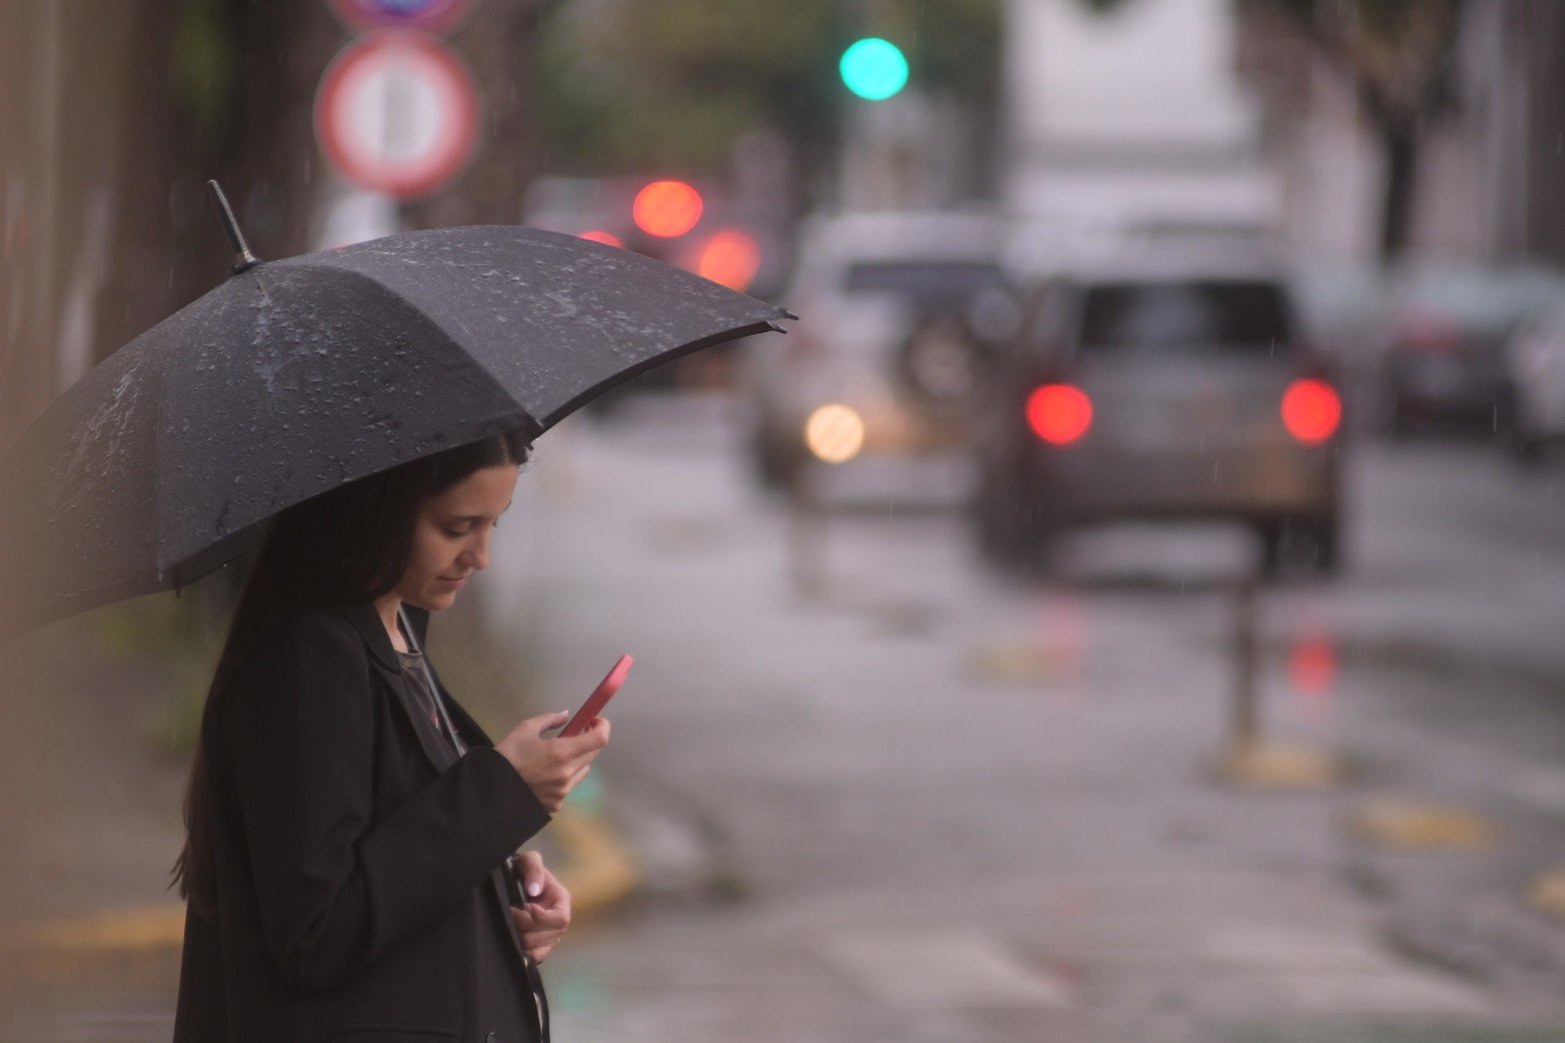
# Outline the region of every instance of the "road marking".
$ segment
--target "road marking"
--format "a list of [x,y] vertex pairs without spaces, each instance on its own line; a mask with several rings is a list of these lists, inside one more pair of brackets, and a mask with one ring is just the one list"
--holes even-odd
[[827,941],[827,959],[865,990],[891,1007],[918,1009],[942,1009],[964,1007],[1070,1007],[1070,990],[1060,978],[1024,966],[996,942],[982,935],[945,932],[875,932],[839,934]]
[[1262,790],[1319,790],[1328,788],[1341,780],[1343,773],[1341,764],[1330,752],[1312,747],[1253,743],[1230,751],[1219,767],[1229,783],[1241,789]]
[[1489,1009],[1480,996],[1470,988],[1440,975],[1406,967],[1379,950],[1372,942],[1350,931],[1302,932],[1286,928],[1255,927],[1211,932],[1202,939],[1201,948],[1206,957],[1253,971],[1268,979],[1291,1006],[1300,1010],[1325,1013],[1368,1013],[1480,1015]]
[[1394,798],[1376,798],[1363,803],[1352,816],[1351,825],[1356,834],[1381,846],[1401,850],[1451,849],[1462,850],[1490,850],[1497,844],[1499,827],[1489,819],[1462,808]]

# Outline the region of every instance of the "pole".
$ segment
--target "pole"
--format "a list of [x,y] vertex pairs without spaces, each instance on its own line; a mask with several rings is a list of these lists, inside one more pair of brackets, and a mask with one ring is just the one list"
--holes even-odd
[[812,467],[806,459],[793,462],[789,479],[789,534],[790,574],[795,595],[803,599],[814,599],[824,592],[825,585],[825,530],[823,514],[816,484],[811,475]]
[[1260,741],[1260,726],[1257,688],[1258,674],[1258,637],[1257,582],[1255,576],[1248,573],[1238,579],[1233,588],[1234,625],[1232,647],[1233,653],[1234,681],[1230,743],[1230,755],[1237,758],[1257,749]]

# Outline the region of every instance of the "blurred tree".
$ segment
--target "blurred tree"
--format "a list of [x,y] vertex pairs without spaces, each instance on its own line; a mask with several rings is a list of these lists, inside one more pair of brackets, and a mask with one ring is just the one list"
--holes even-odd
[[[199,214],[211,226],[211,216],[202,197],[205,179],[215,170],[232,201],[252,248],[263,260],[308,251],[326,177],[313,131],[313,102],[321,74],[348,37],[322,0],[184,0],[187,13],[185,25],[187,103],[195,119],[195,144],[211,158],[190,182],[183,183],[182,210]],[[212,284],[227,276],[225,265],[215,270]],[[217,235],[212,247],[226,252],[226,243]]]
[[404,207],[404,215],[413,228],[515,222],[521,220],[525,190],[539,167],[539,137],[536,93],[532,90],[542,20],[553,4],[550,0],[483,0],[450,43],[471,65],[482,99],[482,125],[473,162],[450,186],[431,197]]
[[[656,4],[624,0],[576,0],[556,4],[546,24],[539,81],[543,123],[543,165],[554,172],[577,174],[655,173],[695,177],[719,171],[737,141],[759,127],[783,134],[797,162],[806,195],[825,184],[836,156],[846,94],[837,70],[841,53],[854,40],[869,33],[893,40],[909,57],[915,87],[962,101],[985,120],[992,119],[998,97],[1000,58],[1000,5],[998,0],[889,0],[871,7],[832,0],[797,0],[783,8],[767,0],[660,0]],[[980,136],[992,141],[992,125]]]
[[1240,4],[1270,9],[1286,17],[1297,32],[1331,68],[1350,80],[1357,92],[1363,112],[1379,136],[1385,167],[1380,238],[1381,257],[1390,260],[1407,247],[1422,133],[1430,120],[1455,107],[1455,48],[1463,0],[1284,0],[1237,0]]
[[[1464,0],[1233,0],[1241,15],[1269,16],[1351,85],[1360,101],[1361,110],[1380,140],[1385,169],[1379,240],[1381,257],[1388,260],[1403,252],[1408,243],[1421,140],[1429,121],[1455,108],[1457,83],[1455,53]],[[1079,0],[1099,12],[1111,12],[1127,0]]]

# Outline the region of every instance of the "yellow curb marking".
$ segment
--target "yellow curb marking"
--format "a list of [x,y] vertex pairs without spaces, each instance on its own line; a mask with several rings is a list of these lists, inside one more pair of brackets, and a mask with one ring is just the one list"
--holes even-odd
[[1011,642],[994,642],[980,646],[973,655],[973,670],[979,679],[1004,683],[1046,680],[1060,673],[1060,656],[1036,642],[1015,641]]
[[23,928],[6,940],[13,945],[75,951],[114,950],[147,950],[166,947],[179,947],[183,944],[185,909],[183,903],[164,903],[156,905],[103,911],[85,916],[48,921]]
[[[62,953],[139,952],[183,946],[185,911],[184,903],[164,903],[155,905],[117,909],[27,925],[0,938],[0,947],[50,950]],[[643,879],[632,855],[599,817],[573,814],[567,809],[556,816],[552,823],[565,857],[558,876],[572,896],[573,914],[579,919],[627,896]]]
[[1231,784],[1245,789],[1268,790],[1310,790],[1327,788],[1340,781],[1342,774],[1341,764],[1329,752],[1309,747],[1254,744],[1239,748],[1227,754],[1220,767],[1222,774]]
[[1401,850],[1451,849],[1456,850],[1487,850],[1494,847],[1498,839],[1498,827],[1485,817],[1458,807],[1430,804],[1395,798],[1378,798],[1365,803],[1351,817],[1351,827],[1357,835],[1381,846]]
[[625,897],[641,883],[642,875],[632,855],[603,821],[601,816],[575,815],[565,808],[551,823],[566,857],[559,876],[572,897],[573,915],[578,916],[601,909]]

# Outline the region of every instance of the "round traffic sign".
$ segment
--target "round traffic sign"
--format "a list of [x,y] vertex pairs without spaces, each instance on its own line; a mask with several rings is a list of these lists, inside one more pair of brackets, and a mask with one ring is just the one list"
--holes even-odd
[[407,199],[422,197],[442,187],[467,164],[476,142],[479,104],[473,78],[460,60],[445,47],[420,33],[384,30],[350,43],[332,62],[322,79],[315,102],[314,117],[317,141],[328,159],[344,177],[362,187]]
[[405,28],[431,32],[446,32],[467,13],[472,0],[330,0],[331,7],[342,22],[355,32],[386,28]]

